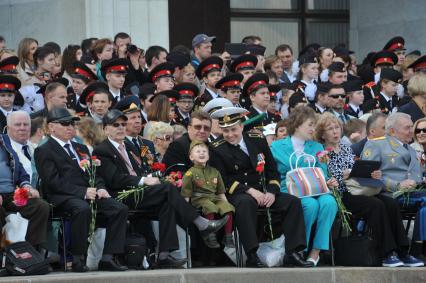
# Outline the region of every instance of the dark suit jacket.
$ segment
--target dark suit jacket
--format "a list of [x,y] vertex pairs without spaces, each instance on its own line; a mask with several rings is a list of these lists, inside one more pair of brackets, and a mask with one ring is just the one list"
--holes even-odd
[[7,124],[7,119],[5,115],[4,115],[2,111],[0,111],[0,133],[5,133],[5,128]]
[[357,113],[354,111],[352,107],[348,105],[347,107],[348,108],[344,110],[344,113],[347,115],[357,118],[359,118]]
[[175,166],[175,168],[170,168],[171,171],[182,170],[180,171],[185,171],[189,168],[193,166],[193,164],[189,158],[189,149],[191,141],[189,138],[188,134],[184,134],[183,136],[173,141],[169,146],[164,156],[162,161],[166,166],[167,168],[176,164],[180,164],[181,163],[187,166]]
[[413,100],[411,100],[411,101],[404,105],[399,108],[399,112],[402,112],[410,115],[413,123],[414,123],[418,120],[425,117],[424,113],[423,112]]
[[[35,149],[34,155],[36,167],[40,177],[43,192],[47,199],[55,205],[59,205],[65,201],[73,198],[84,199],[89,185],[89,175],[80,168],[79,164],[72,159],[61,145],[52,138],[50,136],[45,143]],[[71,142],[80,159],[90,159],[90,153],[87,147],[82,144]],[[106,189],[102,178],[96,177],[96,187],[99,189]]]
[[129,187],[137,186],[142,176],[142,170],[140,162],[140,158],[138,161],[138,154],[134,146],[132,146],[125,141],[126,150],[133,168],[138,176],[131,176],[119,152],[109,140],[106,139],[94,148],[93,155],[95,155],[101,160],[101,165],[97,170],[97,175],[101,177],[110,191],[109,191],[112,196],[116,196],[117,192],[125,189]]
[[357,143],[351,145],[351,148],[356,157],[360,157],[365,145],[367,141],[367,138],[365,138],[363,139]]
[[227,142],[221,137],[210,145],[211,152],[210,159],[210,165],[216,168],[221,174],[228,194],[238,194],[243,193],[251,187],[262,191],[260,183],[260,174],[255,171],[258,161],[258,155],[262,153],[266,162],[264,168],[265,172],[266,186],[267,191],[271,193],[276,194],[280,192],[280,178],[275,161],[270,150],[265,138],[261,134],[243,133],[243,138],[250,156],[248,156],[239,148]]

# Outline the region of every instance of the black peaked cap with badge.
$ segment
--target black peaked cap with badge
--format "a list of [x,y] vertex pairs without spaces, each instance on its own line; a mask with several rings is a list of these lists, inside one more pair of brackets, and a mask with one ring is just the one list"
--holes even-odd
[[116,58],[118,59],[114,59],[102,61],[101,68],[101,73],[104,79],[106,79],[106,74],[111,73],[118,74],[122,74],[126,75],[128,70],[128,60],[123,58]]
[[400,36],[396,36],[389,40],[384,47],[383,50],[386,50],[392,52],[400,50],[406,50],[405,47],[405,42],[404,38]]
[[80,96],[79,100],[80,104],[84,105],[88,104],[87,103],[90,99],[94,95],[96,91],[101,90],[102,90],[109,94],[111,100],[111,94],[110,94],[108,85],[106,83],[98,81],[95,81],[91,83],[85,88]]
[[19,63],[19,58],[16,56],[13,56],[9,57],[0,61],[0,74],[17,74],[18,72],[16,68]]
[[76,61],[75,63],[74,61],[73,67],[74,69],[72,74],[70,74],[71,77],[76,78],[82,79],[87,82],[97,80],[97,77],[95,73],[93,73],[91,69],[84,63],[80,61]]
[[254,92],[263,87],[268,87],[269,82],[269,78],[266,74],[262,73],[256,73],[250,77],[244,85],[243,90],[243,95],[247,96]]
[[196,70],[196,74],[199,79],[208,75],[210,72],[215,71],[221,71],[223,66],[223,61],[220,57],[216,56],[210,56],[210,57],[202,61],[198,66]]
[[241,89],[241,83],[244,77],[242,74],[238,73],[231,73],[229,74],[218,81],[215,86],[216,89],[220,89],[224,91],[224,90],[229,89]]
[[231,72],[235,73],[239,71],[246,70],[255,70],[258,60],[256,56],[251,54],[246,54],[238,57],[232,62],[230,69]]
[[169,77],[173,78],[173,75],[175,70],[175,66],[173,63],[169,62],[164,62],[154,67],[149,74],[148,79],[150,82],[155,83],[155,81],[163,77]]
[[174,90],[178,92],[179,96],[178,101],[179,99],[188,98],[195,99],[198,95],[199,94],[199,90],[197,86],[195,84],[191,83],[180,83],[174,87]]

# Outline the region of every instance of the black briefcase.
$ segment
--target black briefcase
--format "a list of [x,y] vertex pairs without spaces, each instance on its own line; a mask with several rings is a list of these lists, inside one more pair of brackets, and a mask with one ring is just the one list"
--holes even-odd
[[378,266],[380,262],[376,247],[376,241],[367,235],[352,235],[340,237],[334,241],[335,251],[335,259],[336,265],[343,266],[361,266],[365,267],[374,266]]

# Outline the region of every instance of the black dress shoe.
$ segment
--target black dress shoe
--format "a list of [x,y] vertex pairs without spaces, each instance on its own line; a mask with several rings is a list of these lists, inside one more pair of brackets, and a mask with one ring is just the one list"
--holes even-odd
[[122,265],[115,259],[110,259],[112,260],[104,261],[100,261],[98,266],[98,270],[103,271],[124,271],[128,270],[127,266]]
[[214,233],[221,229],[226,223],[228,221],[229,217],[227,214],[226,216],[218,220],[209,220],[207,228],[201,231],[200,232],[202,236],[205,236],[211,233]]
[[246,267],[253,268],[261,268],[266,266],[260,261],[260,260],[256,253],[252,253],[248,255],[247,254]]
[[187,259],[177,259],[170,255],[168,255],[168,257],[164,259],[160,260],[157,260],[157,268],[181,268],[187,261]]
[[214,249],[219,248],[220,248],[220,244],[218,243],[217,238],[215,233],[212,233],[205,235],[203,233],[202,237],[207,247]]
[[312,262],[304,260],[304,259],[301,254],[297,253],[298,252],[293,252],[293,253],[285,255],[283,263],[283,266],[293,266],[304,267],[308,268],[309,267],[313,267],[314,265]]
[[83,261],[79,260],[75,260],[74,262],[73,260],[72,267],[72,271],[75,272],[85,272],[89,271],[89,268],[85,265]]

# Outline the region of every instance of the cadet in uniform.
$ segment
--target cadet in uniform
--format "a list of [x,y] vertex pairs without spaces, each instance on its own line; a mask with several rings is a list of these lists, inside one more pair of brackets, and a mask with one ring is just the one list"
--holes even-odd
[[174,74],[175,68],[174,64],[170,62],[166,62],[158,65],[149,73],[148,80],[156,85],[156,93],[173,89],[175,82],[173,74]]
[[244,78],[242,74],[238,73],[233,74],[231,73],[219,80],[215,87],[220,90],[221,97],[223,97],[231,101],[232,105],[236,107],[242,107],[239,103],[242,89],[241,84]]
[[124,98],[124,92],[122,90],[125,80],[127,73],[129,60],[121,58],[119,59],[113,59],[106,61],[102,61],[101,71],[102,77],[106,79],[110,92],[112,96],[112,107],[119,101]]
[[396,70],[401,71],[400,69],[405,60],[405,54],[406,50],[405,46],[405,42],[404,38],[400,36],[396,36],[389,40],[384,47],[383,50],[387,50],[387,51],[395,53],[395,54],[398,58],[398,60],[394,67],[395,67]]
[[[229,217],[225,227],[224,245],[231,248],[234,247],[232,232],[233,231],[232,220],[232,213],[235,211],[233,206],[227,200],[225,194],[225,187],[221,176],[218,170],[208,165],[209,155],[208,146],[204,143],[200,141],[192,141],[190,147],[189,156],[194,165],[184,175],[182,181],[182,186],[181,195],[191,202],[194,207],[202,209],[203,216],[210,220],[214,220],[217,213],[222,216],[226,215]],[[208,247],[213,248],[221,247],[217,241],[216,232],[205,235],[205,241]]]
[[0,133],[3,133],[4,129],[7,124],[7,116],[14,110],[13,108],[14,104],[15,96],[19,94],[19,89],[21,85],[20,80],[13,76],[9,75],[2,75],[0,78],[0,95],[1,99],[0,104]]
[[[306,262],[298,252],[304,250],[306,246],[304,218],[300,200],[296,197],[286,194],[280,193],[280,179],[276,164],[266,141],[261,134],[243,133],[243,126],[241,122],[241,115],[245,110],[240,108],[228,107],[216,111],[212,117],[219,119],[219,124],[223,130],[223,137],[211,143],[211,154],[210,165],[219,170],[225,185],[229,202],[235,207],[235,222],[240,234],[241,241],[247,256],[246,267],[259,267],[263,266],[256,254],[258,248],[257,227],[257,207],[269,207],[274,210],[280,215],[282,228],[285,238],[285,262],[304,267],[313,267],[312,263]],[[260,160],[264,161],[265,186],[266,192],[262,190],[261,176],[256,170],[257,165]]]
[[194,103],[194,99],[199,95],[199,90],[197,86],[191,83],[182,83],[175,86],[174,89],[178,92],[179,96],[177,100],[175,110],[176,116],[175,120],[176,124],[180,124],[187,128],[190,119],[190,115],[193,109]]
[[380,77],[380,81],[378,85],[380,89],[380,93],[375,96],[374,99],[370,100],[363,105],[364,112],[369,112],[375,109],[380,109],[382,113],[389,114],[397,111],[397,107],[399,99],[397,95],[397,88],[403,78],[400,72],[391,68],[381,69]]
[[359,118],[363,115],[363,111],[362,111],[360,106],[362,106],[364,99],[363,88],[363,84],[361,80],[355,79],[354,80],[350,80],[346,81],[343,85],[346,94],[348,98],[348,102],[345,106],[344,109],[345,109],[344,113],[347,115],[357,118]]
[[202,107],[206,104],[211,100],[215,98],[220,97],[219,96],[215,87],[217,82],[221,79],[221,72],[223,65],[223,61],[220,57],[216,56],[211,56],[203,61],[199,64],[196,70],[196,74],[198,78],[204,82],[206,88],[203,94],[197,97],[195,104],[198,107]]
[[230,70],[232,73],[239,73],[243,75],[242,86],[246,83],[249,78],[256,72],[256,68],[258,61],[257,57],[254,55],[250,54],[246,54],[238,57],[233,61],[231,65]]
[[[83,91],[79,99],[79,103],[85,110],[76,114],[81,117],[85,116],[93,118],[97,123],[102,123],[102,119],[103,115],[107,112],[109,107],[111,107],[112,100],[112,96],[108,89],[108,85],[103,82],[95,81],[88,85]],[[93,103],[95,95],[100,99],[96,99],[96,104]],[[101,104],[101,111],[99,111],[99,103]],[[102,105],[103,102],[106,105]],[[95,108],[98,108],[96,111]]]
[[82,93],[89,83],[97,80],[97,76],[92,71],[86,64],[79,61],[74,62],[74,72],[70,75],[72,79],[72,85],[73,93],[68,95],[68,99],[67,108],[73,109],[77,112],[81,112],[85,110],[79,103],[79,99]]
[[249,110],[249,114],[247,115],[247,119],[251,119],[261,114],[264,115],[263,119],[259,119],[259,120],[246,126],[245,129],[246,131],[254,128],[262,128],[267,125],[271,123],[276,123],[281,120],[281,116],[271,112],[267,111],[268,106],[271,98],[268,86],[269,79],[267,75],[262,73],[257,73],[250,77],[244,86],[243,91],[243,95],[249,96],[252,104]]

